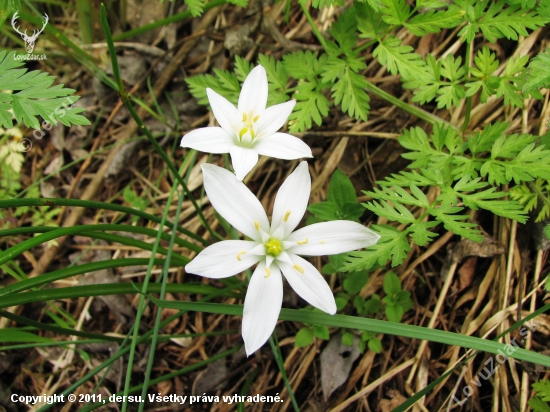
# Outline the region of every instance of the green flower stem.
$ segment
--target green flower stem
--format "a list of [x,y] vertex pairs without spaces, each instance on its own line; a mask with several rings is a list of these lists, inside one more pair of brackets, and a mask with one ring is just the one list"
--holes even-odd
[[[235,347],[213,356],[208,359],[186,367],[152,380],[148,384],[153,385],[175,378],[176,377],[201,368],[220,359],[222,359],[238,351],[242,346],[237,346]],[[123,395],[127,397],[127,393],[134,393],[144,388],[144,383],[136,386],[129,388],[128,392],[124,391],[124,393],[120,392],[116,393],[115,396]],[[97,409],[105,404],[99,402],[83,408],[79,412],[88,412]],[[38,412],[42,412],[41,408]]]
[[[278,318],[282,320],[344,328],[362,330],[377,333],[381,333],[424,340],[463,347],[497,354],[499,350],[506,352],[505,344],[442,330],[430,329],[423,327],[373,319],[342,315],[331,315],[300,310],[283,309]],[[153,302],[163,308],[183,309],[201,312],[242,316],[243,306],[239,305],[218,304],[212,303],[160,301],[151,297]],[[523,349],[517,348],[510,357],[550,367],[550,357],[542,354]],[[545,310],[550,310],[549,304]]]
[[[62,395],[67,395],[74,392],[77,388],[106,368],[110,368],[112,364],[129,351],[131,347],[126,347],[124,346],[129,337],[126,335],[121,344],[121,348],[112,356],[82,377],[62,392]],[[163,322],[163,325],[167,325],[174,320],[183,315],[184,311],[181,311],[169,317]],[[55,404],[48,404],[39,409],[38,412],[44,412],[50,409]],[[150,335],[153,331],[149,331],[140,338],[140,343],[144,342]],[[132,334],[133,326],[129,333]]]
[[44,330],[59,334],[70,336],[76,336],[89,339],[96,339],[104,342],[108,341],[117,342],[122,342],[122,338],[94,333],[80,331],[72,329],[41,323],[0,309],[0,316],[7,318],[20,324],[26,325],[40,330]]
[[129,96],[123,84],[119,69],[118,63],[111,33],[106,17],[105,4],[101,4],[100,19],[106,38],[112,64],[113,72],[121,99],[132,117],[139,127],[139,128],[145,135],[166,164],[172,173],[174,178],[179,182],[194,207],[201,222],[213,238],[218,238],[218,234],[214,232],[206,220],[202,212],[188,188],[172,162],[145,125],[133,107]]
[[295,412],[300,412],[300,409],[295,398],[290,382],[287,376],[284,364],[284,360],[282,355],[276,333],[272,333],[269,339],[269,343],[280,371],[288,393]]
[[[157,308],[157,314],[155,319],[155,323],[153,331],[153,336],[145,375],[143,383],[142,398],[145,399],[147,394],[147,390],[149,386],[150,377],[153,366],[156,348],[160,326],[162,313],[162,308]],[[168,276],[169,264],[166,264],[170,261],[172,254],[173,246],[176,240],[176,231],[173,231],[168,250],[167,259],[162,272],[162,281],[161,286],[160,299],[164,299],[165,295]],[[178,201],[177,209],[175,215],[174,220],[178,222],[181,211],[184,196],[181,192]],[[141,402],[138,411],[142,412],[145,404]],[[186,179],[188,181],[191,170],[189,167]],[[193,154],[189,157],[195,158],[197,153],[193,150]],[[176,184],[174,184],[171,195],[176,190]],[[169,201],[168,205],[172,203]]]
[[[93,231],[91,234],[87,228],[86,231],[86,236],[94,238],[107,240],[110,239],[114,242],[122,243],[128,245],[142,245],[141,248],[148,250],[150,250],[151,245],[144,242],[118,235],[114,235]],[[48,226],[34,227],[28,227],[9,229],[3,231],[2,236],[9,236],[32,233],[47,233],[59,229],[59,227],[53,226]],[[109,229],[117,231],[142,234],[151,237],[156,237],[159,231],[139,226],[116,224],[111,224],[117,226],[117,229]],[[198,253],[202,252],[202,248],[178,237],[175,243]],[[161,236],[163,240],[168,240],[171,238],[168,234],[161,231]],[[122,238],[123,242],[120,241]]]
[[[119,205],[108,203],[75,199],[47,198],[27,198],[21,199],[0,200],[0,209],[5,208],[13,208],[29,206],[59,206],[82,207],[93,209],[101,209],[115,211],[136,216],[160,224],[162,219],[148,213],[135,209]],[[179,232],[196,240],[206,246],[210,244],[208,241],[188,230],[178,225],[176,227]],[[163,226],[173,229],[175,224],[167,219]],[[7,231],[1,231],[3,235]],[[114,230],[119,230],[115,228]]]
[[432,125],[437,123],[441,123],[446,125],[456,130],[458,130],[455,126],[444,120],[418,107],[404,102],[381,89],[369,82],[367,82],[367,90],[397,107],[409,113],[414,116],[427,122]]
[[317,27],[315,23],[315,22],[311,16],[307,7],[307,2],[303,1],[299,1],[299,3],[304,14],[310,25],[313,32],[325,50],[326,52],[327,48],[326,41]]
[[[145,285],[144,283],[106,283],[101,284],[51,289],[43,289],[34,291],[24,292],[3,296],[0,302],[0,309],[13,306],[44,301],[106,295],[114,295],[140,293]],[[239,299],[244,298],[244,294],[232,292],[237,288],[233,286],[221,289],[210,287],[205,289],[203,284],[167,284],[166,288],[167,292],[172,293],[202,294],[209,293],[204,297],[210,299],[218,296],[231,297]],[[146,293],[159,293],[161,290],[161,284],[154,283],[147,286]],[[97,338],[96,334],[93,338]]]
[[[153,256],[158,252],[155,248],[151,248],[150,244],[121,236],[97,233],[93,233],[105,230],[118,231],[122,225],[110,224],[102,224],[98,225],[84,225],[69,227],[55,229],[26,240],[8,249],[4,252],[0,254],[0,265],[5,263],[24,252],[32,248],[57,238],[64,236],[87,233],[88,236],[104,239],[111,239],[115,241],[133,245],[146,250],[152,250]],[[188,259],[178,255],[173,258],[183,263],[188,263]],[[167,236],[163,232],[157,231],[151,231],[158,233],[157,237]],[[141,232],[144,228],[140,228],[132,226],[137,233]],[[159,253],[166,254],[166,249],[159,247]]]
[[[412,396],[392,411],[393,412],[407,412],[414,404],[442,382],[449,376],[469,361],[473,357],[478,354],[476,351],[455,366],[451,368],[424,388]],[[549,310],[550,310],[550,305],[545,305],[525,318],[515,323],[506,330],[494,338],[493,341],[496,341],[518,328],[531,319]]]
[[[32,278],[23,280],[0,289],[0,297],[6,295],[13,294],[57,281],[63,279],[74,276],[101,270],[144,265],[148,264],[150,258],[125,258],[123,259],[117,259],[86,263],[77,266],[73,266],[55,271]],[[155,265],[164,265],[166,259],[155,259]]]
[[[143,285],[141,289],[141,293],[135,320],[134,323],[133,336],[131,342],[128,360],[126,376],[124,387],[124,400],[128,396],[130,388],[132,372],[133,370],[134,358],[138,340],[139,327],[143,313],[147,304],[145,301],[145,294],[148,289],[150,279],[153,266],[154,266],[152,258],[156,255],[156,250],[161,248],[159,246],[161,237],[159,232],[154,244],[150,261],[146,273]],[[169,211],[169,207],[172,203],[172,199],[174,194],[176,185],[174,184],[168,198],[162,218],[162,223],[167,219]],[[123,412],[127,411],[128,402],[123,402],[121,411]],[[104,7],[102,4],[102,19],[105,19]],[[179,172],[175,172],[177,176],[180,176]],[[182,186],[185,186],[184,181]]]
[[[178,22],[192,17],[191,11],[187,10],[185,12],[178,13],[166,18],[158,20],[152,23],[121,33],[117,35],[113,36],[113,41],[121,41],[144,33],[148,31],[156,29],[167,25],[171,23]],[[204,5],[203,13],[215,7],[221,6],[227,2],[224,0],[214,0]]]

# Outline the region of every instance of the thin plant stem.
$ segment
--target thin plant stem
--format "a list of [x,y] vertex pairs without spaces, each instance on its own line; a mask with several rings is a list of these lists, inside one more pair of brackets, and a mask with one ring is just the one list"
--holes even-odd
[[171,171],[173,176],[181,185],[196,211],[199,219],[203,225],[208,231],[213,238],[219,238],[218,234],[214,232],[206,220],[202,212],[188,188],[172,162],[158,143],[141,119],[131,104],[130,98],[123,84],[121,76],[111,33],[106,17],[106,13],[104,4],[101,5],[100,17],[111,59],[113,72],[121,99],[130,114],[141,130],[145,135]]
[[[156,348],[160,326],[162,313],[162,309],[158,308],[153,331],[153,336],[146,370],[143,383],[142,398],[146,398],[151,373],[154,361],[155,350]],[[165,264],[162,273],[162,282],[161,286],[160,299],[164,299],[166,291],[166,285],[170,266]],[[177,231],[172,231],[167,257],[168,261],[171,258],[174,244],[175,243]],[[184,197],[183,191],[179,196],[177,208],[174,220],[178,221],[182,206]],[[172,188],[170,197],[171,198],[177,187],[175,183]],[[144,407],[144,403],[140,403],[138,411],[142,412]],[[188,180],[192,168],[189,166],[186,180]],[[194,153],[189,157],[194,159],[196,156],[196,152],[192,152]],[[166,208],[169,209],[170,202],[168,202]]]

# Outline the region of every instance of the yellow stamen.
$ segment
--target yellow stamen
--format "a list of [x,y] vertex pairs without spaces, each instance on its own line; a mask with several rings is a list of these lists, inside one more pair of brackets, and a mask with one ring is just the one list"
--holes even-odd
[[243,128],[239,131],[239,136],[242,140],[242,138],[246,133],[249,129],[245,127]]
[[242,122],[246,122],[247,121],[247,117],[246,113],[243,113],[243,117]]
[[294,270],[295,269],[302,274],[304,273],[304,269],[298,265],[296,264],[294,265],[293,266]]
[[291,210],[288,210],[284,216],[283,219],[284,222],[287,222],[289,217],[291,213]]
[[308,243],[308,238],[307,238],[303,241],[297,241],[298,246],[299,245],[303,245]]
[[256,115],[253,119],[253,122],[257,122],[260,117],[260,115]]
[[260,229],[260,225],[258,221],[254,221],[255,228],[258,232]]
[[241,261],[242,260],[241,257],[244,253],[245,254],[247,253],[244,251],[242,251],[238,253],[237,256],[237,260]]
[[265,269],[266,273],[266,275],[264,275],[264,278],[268,278],[269,277],[271,272],[270,273],[270,269],[266,267]]

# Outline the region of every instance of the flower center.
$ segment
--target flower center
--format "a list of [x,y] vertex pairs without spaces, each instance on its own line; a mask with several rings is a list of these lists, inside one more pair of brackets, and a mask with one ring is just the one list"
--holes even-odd
[[271,256],[273,257],[277,257],[283,250],[283,248],[280,240],[274,238],[270,238],[267,242],[264,243],[266,254]]
[[[245,142],[249,140],[252,141],[256,137],[255,128],[255,124],[261,116],[259,115],[255,115],[253,111],[249,111],[248,113],[243,113],[242,124],[241,122],[241,127],[238,132],[238,135],[241,142],[243,142],[243,137]],[[248,133],[250,137],[246,136]]]

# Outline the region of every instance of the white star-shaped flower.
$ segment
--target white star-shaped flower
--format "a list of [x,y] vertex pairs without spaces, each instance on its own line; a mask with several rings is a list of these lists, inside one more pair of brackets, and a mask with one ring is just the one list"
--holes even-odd
[[305,213],[311,191],[311,182],[307,162],[303,161],[281,186],[275,200],[271,225],[260,202],[243,183],[227,170],[210,164],[202,165],[205,190],[214,208],[231,224],[251,240],[228,240],[219,242],[206,248],[185,267],[187,272],[211,278],[223,278],[237,274],[257,263],[249,284],[244,304],[242,333],[247,354],[252,354],[265,343],[274,329],[281,309],[283,294],[281,271],[290,285],[302,298],[312,305],[330,314],[336,313],[335,299],[329,286],[317,269],[299,255],[316,256],[342,253],[373,245],[378,241],[379,235],[358,223],[344,220],[319,223],[294,231]]
[[265,69],[260,65],[252,70],[245,80],[239,97],[237,109],[230,102],[210,88],[205,89],[213,112],[221,127],[210,127],[197,129],[188,133],[182,138],[181,146],[215,154],[230,153],[234,170],[238,180],[242,180],[250,171],[258,161],[258,155],[268,156],[288,160],[313,156],[308,145],[298,138],[285,133],[276,133],[284,124],[296,104],[294,100],[266,108],[268,93],[268,83]]

